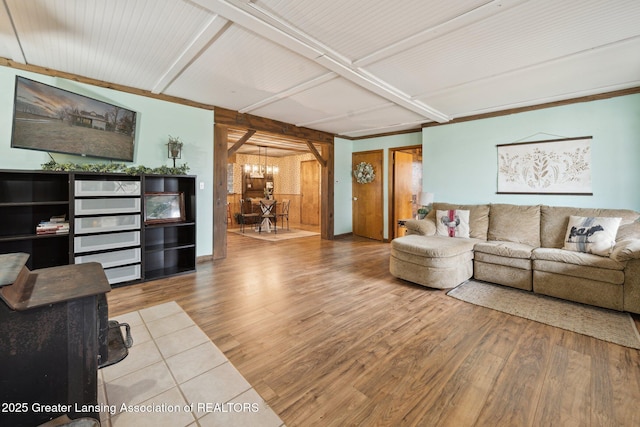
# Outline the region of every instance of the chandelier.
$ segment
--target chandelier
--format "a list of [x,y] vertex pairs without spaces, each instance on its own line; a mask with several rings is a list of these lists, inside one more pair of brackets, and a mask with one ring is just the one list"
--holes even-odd
[[[249,173],[251,178],[264,178],[265,174],[269,175],[278,173],[279,169],[278,166],[268,164],[267,147],[263,146],[258,146],[259,150],[258,156],[258,160],[257,164],[245,164],[244,169],[245,173]],[[261,149],[264,148],[264,163],[262,163],[261,158]]]

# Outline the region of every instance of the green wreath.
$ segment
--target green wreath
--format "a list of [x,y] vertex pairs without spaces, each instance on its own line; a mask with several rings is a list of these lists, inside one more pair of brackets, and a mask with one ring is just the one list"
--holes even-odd
[[375,178],[375,174],[373,166],[369,163],[364,162],[360,162],[356,167],[353,173],[355,178],[358,183],[363,184],[371,183]]

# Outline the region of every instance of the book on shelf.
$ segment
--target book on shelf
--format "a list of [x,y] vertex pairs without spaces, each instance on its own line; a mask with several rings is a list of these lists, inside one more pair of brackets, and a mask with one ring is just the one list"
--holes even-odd
[[69,223],[66,219],[66,215],[60,215],[58,216],[54,216],[47,220],[43,220],[37,225],[36,230],[36,235],[49,234],[69,234]]

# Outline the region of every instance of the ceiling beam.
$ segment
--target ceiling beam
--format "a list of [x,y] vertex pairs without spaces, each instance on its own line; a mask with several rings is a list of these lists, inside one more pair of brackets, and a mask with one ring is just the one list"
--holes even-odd
[[354,65],[361,67],[375,63],[419,45],[423,44],[442,36],[503,12],[515,6],[525,3],[530,0],[493,0],[450,19],[421,31],[411,36],[396,42],[354,61]]
[[176,60],[152,88],[151,93],[161,93],[166,90],[171,83],[196,59],[200,56],[203,51],[212,43],[216,40],[230,27],[232,23],[219,15],[214,15],[202,30],[196,36],[185,50],[180,54]]
[[304,140],[308,139],[318,143],[333,144],[334,138],[333,134],[297,126],[287,123],[248,114],[243,114],[233,110],[215,107],[214,112],[214,120],[216,124],[247,129],[252,129],[277,135],[282,135],[294,137]]
[[243,3],[236,0],[192,0],[196,3],[213,12],[221,15],[239,25],[269,40],[319,64],[357,85],[400,106],[431,120],[439,122],[446,122],[451,119],[445,114],[419,101],[415,100],[398,89],[366,73],[361,69],[356,67],[347,59],[318,42],[308,35],[266,12],[253,3]]
[[253,129],[249,129],[232,147],[228,149],[228,153],[227,156],[230,157],[246,142],[257,132]]
[[330,72],[324,74],[319,77],[312,79],[280,92],[274,95],[239,110],[240,113],[247,113],[283,99],[297,94],[332,80],[338,76],[336,73]]

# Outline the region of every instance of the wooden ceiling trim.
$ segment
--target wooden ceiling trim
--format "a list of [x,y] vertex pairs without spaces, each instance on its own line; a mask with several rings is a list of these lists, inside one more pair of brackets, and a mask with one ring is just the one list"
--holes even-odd
[[154,93],[150,91],[104,81],[86,77],[75,74],[39,66],[20,63],[0,56],[0,66],[8,67],[36,73],[49,76],[56,77],[91,85],[147,97],[175,103],[203,109],[210,110],[214,110],[215,106],[168,95]]
[[214,119],[216,124],[233,127],[241,127],[247,129],[252,129],[277,135],[283,135],[297,138],[303,140],[313,140],[311,141],[327,144],[333,144],[334,138],[334,134],[297,126],[287,123],[235,111],[218,107],[214,108],[215,115]]
[[250,129],[249,129],[232,147],[228,149],[228,157],[232,156],[235,152],[251,138],[256,132],[256,130]]
[[508,115],[560,106],[606,99],[640,93],[640,87],[634,87],[623,89],[604,93],[584,96],[580,97],[534,105],[514,108],[468,116],[455,118],[447,123],[441,123],[431,122],[421,125],[424,128],[452,124],[463,122],[483,119]]

